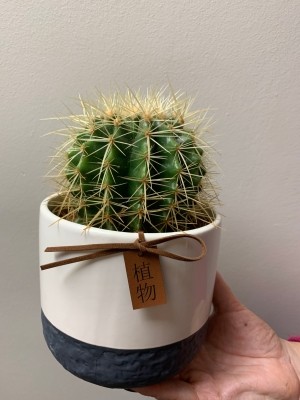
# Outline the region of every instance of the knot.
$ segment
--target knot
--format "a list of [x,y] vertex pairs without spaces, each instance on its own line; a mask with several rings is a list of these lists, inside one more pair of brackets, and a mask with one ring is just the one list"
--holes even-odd
[[[47,247],[44,252],[77,252],[88,251],[88,253],[83,255],[64,259],[45,264],[40,266],[41,270],[43,270],[78,262],[90,260],[132,250],[137,250],[141,256],[145,253],[150,253],[177,260],[189,262],[198,261],[204,257],[207,251],[206,246],[203,240],[192,235],[182,233],[166,236],[161,238],[148,241],[145,240],[144,232],[139,232],[138,237],[133,243],[109,243],[68,246]],[[156,246],[179,238],[185,238],[196,241],[198,243],[200,250],[198,256],[194,257],[190,257],[166,251]]]
[[144,252],[148,251],[147,250],[146,243],[147,243],[145,239],[144,232],[138,232],[139,236],[134,242],[134,243],[136,246],[137,250],[139,250],[139,255],[142,256]]

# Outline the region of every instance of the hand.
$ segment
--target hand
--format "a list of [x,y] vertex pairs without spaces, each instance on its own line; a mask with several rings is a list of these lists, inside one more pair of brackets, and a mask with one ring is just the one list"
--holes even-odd
[[294,400],[300,399],[300,385],[298,376],[290,356],[289,343],[279,338],[276,334],[266,323],[245,307],[238,301],[220,275],[217,275],[215,286],[213,302],[215,311],[210,319],[207,338],[199,353],[190,364],[176,377],[152,386],[134,389],[139,393],[161,400],[257,400],[263,399]]

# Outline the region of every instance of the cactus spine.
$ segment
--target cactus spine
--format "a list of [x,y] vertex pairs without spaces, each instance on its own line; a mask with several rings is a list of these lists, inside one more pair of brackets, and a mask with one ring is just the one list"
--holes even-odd
[[202,134],[207,129],[205,112],[197,114],[189,111],[190,101],[182,99],[182,93],[165,95],[163,91],[148,92],[145,96],[129,91],[123,96],[118,93],[109,98],[100,95],[97,105],[88,104],[81,100],[83,114],[67,117],[74,123],[64,131],[68,139],[60,148],[58,154],[61,161],[58,167],[59,171],[60,193],[59,200],[52,210],[63,218],[89,226],[121,231],[163,232],[188,230],[212,221],[213,215],[213,205],[215,194],[207,172],[207,146],[202,140]]

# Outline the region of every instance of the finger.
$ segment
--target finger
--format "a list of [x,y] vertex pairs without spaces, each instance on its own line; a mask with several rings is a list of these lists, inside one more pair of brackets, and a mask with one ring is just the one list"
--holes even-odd
[[186,382],[178,379],[170,379],[161,383],[150,386],[139,388],[134,389],[134,391],[139,393],[145,396],[149,396],[154,398],[158,400],[193,400],[196,398],[194,390],[192,386]]
[[221,273],[217,273],[215,283],[213,298],[213,303],[216,313],[222,313],[236,311],[240,310],[244,308],[243,306],[236,297],[231,290],[220,274]]

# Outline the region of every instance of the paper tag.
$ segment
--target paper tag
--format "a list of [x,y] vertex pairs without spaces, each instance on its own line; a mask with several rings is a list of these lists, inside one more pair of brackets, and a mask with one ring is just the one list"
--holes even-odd
[[127,275],[131,297],[133,309],[137,309],[159,305],[166,303],[166,298],[164,285],[159,256],[155,254],[147,253],[140,255],[139,251],[124,251],[124,257]]

